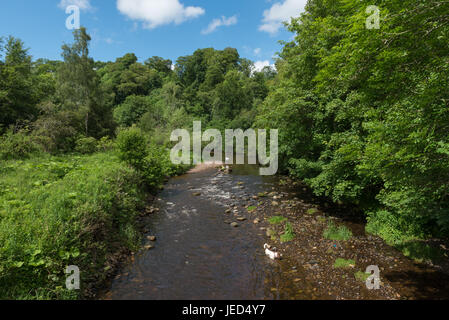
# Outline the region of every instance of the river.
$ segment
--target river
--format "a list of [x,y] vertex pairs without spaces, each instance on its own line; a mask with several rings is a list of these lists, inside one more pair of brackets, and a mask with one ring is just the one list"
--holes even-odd
[[[263,245],[268,241],[263,217],[249,211],[248,206],[267,208],[266,216],[278,214],[280,209],[270,207],[271,203],[262,204],[256,195],[261,193],[280,192],[281,188],[280,177],[259,177],[257,166],[244,165],[235,167],[230,175],[211,167],[193,171],[185,175],[171,179],[152,205],[160,210],[145,220],[146,229],[143,246],[150,244],[152,249],[143,249],[135,255],[130,263],[125,265],[112,282],[103,299],[161,300],[195,300],[214,299],[241,300],[280,299],[366,299],[429,298],[429,296],[420,297],[418,292],[423,292],[421,283],[411,289],[401,283],[384,283],[384,289],[374,293],[369,291],[350,277],[331,269],[335,257],[328,251],[335,248],[346,255],[369,264],[369,259],[377,259],[381,265],[387,265],[391,259],[401,271],[418,270],[412,262],[384,244],[379,238],[372,240],[362,232],[349,244],[334,244],[320,240],[321,230],[314,239],[312,230],[291,245],[284,248],[285,257],[281,260],[272,261],[264,254]],[[314,219],[304,214],[304,221],[298,221],[299,226],[308,225],[312,228],[320,228]],[[430,298],[440,298],[442,290],[431,291]],[[364,227],[358,224],[351,226],[355,233]],[[370,253],[370,245],[385,254]],[[382,269],[391,273],[391,266]],[[449,296],[448,291],[443,289],[444,296]],[[364,251],[356,252],[359,245]],[[149,241],[150,237],[155,237],[156,241]],[[232,221],[239,226],[231,226]]]

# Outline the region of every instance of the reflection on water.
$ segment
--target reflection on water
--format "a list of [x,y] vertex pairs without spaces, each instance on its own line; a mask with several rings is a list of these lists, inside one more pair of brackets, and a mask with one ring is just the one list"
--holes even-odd
[[287,261],[270,261],[263,252],[264,231],[250,221],[240,223],[238,228],[230,227],[229,222],[234,220],[232,214],[225,214],[226,209],[236,206],[241,213],[247,211],[241,206],[253,203],[250,196],[263,191],[271,191],[276,182],[277,177],[262,177],[258,175],[258,166],[234,166],[233,175],[217,174],[215,169],[209,169],[175,178],[170,181],[155,204],[161,209],[159,214],[150,217],[148,221],[150,234],[157,237],[155,248],[149,251],[144,251],[137,255],[133,263],[125,268],[118,279],[114,280],[107,298],[114,299],[286,299],[312,298],[305,294],[308,283],[295,283],[282,279],[282,270],[291,268]]

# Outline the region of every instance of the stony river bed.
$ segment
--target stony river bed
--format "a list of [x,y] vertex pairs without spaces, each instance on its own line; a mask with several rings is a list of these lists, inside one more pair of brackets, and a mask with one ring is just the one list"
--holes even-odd
[[[145,235],[142,250],[131,257],[111,283],[109,289],[101,299],[228,299],[232,300],[267,299],[449,299],[449,276],[437,268],[416,263],[405,257],[397,250],[387,245],[379,238],[365,234],[363,222],[355,222],[326,205],[321,204],[311,197],[307,189],[285,177],[260,177],[256,166],[235,166],[232,173],[228,174],[211,167],[193,171],[185,175],[171,179],[147,210],[147,215],[143,219]],[[331,241],[323,238],[323,231],[331,220],[344,224],[351,229],[354,236],[348,241]],[[377,265],[380,269],[381,286],[379,290],[368,290],[364,282],[354,276],[357,271],[364,271],[368,265]],[[272,216],[283,216],[293,227],[295,237],[291,242],[282,243],[277,235],[283,231],[268,222]],[[282,254],[282,259],[273,261],[264,254],[263,243],[271,244]],[[352,259],[356,263],[348,268],[336,269],[333,265],[337,258]]]

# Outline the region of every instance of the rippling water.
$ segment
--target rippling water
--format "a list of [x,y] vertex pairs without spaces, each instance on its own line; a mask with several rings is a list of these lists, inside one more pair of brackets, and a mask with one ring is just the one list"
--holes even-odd
[[170,181],[154,205],[160,208],[159,213],[149,218],[148,225],[150,230],[149,234],[158,237],[154,249],[139,253],[131,265],[127,266],[113,283],[106,298],[113,299],[277,299],[299,298],[293,284],[281,280],[282,269],[289,268],[288,262],[271,261],[264,255],[263,246],[264,233],[259,226],[250,221],[240,223],[238,228],[230,227],[229,222],[235,221],[230,214],[224,214],[229,207],[239,206],[241,214],[246,210],[241,206],[256,203],[250,196],[263,191],[271,191],[276,184],[276,177],[260,177],[256,166],[236,166],[232,175],[216,173],[216,169],[209,169],[175,178]]

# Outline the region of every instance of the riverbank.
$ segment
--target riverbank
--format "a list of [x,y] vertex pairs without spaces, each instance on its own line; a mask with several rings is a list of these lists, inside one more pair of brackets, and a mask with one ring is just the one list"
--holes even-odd
[[[363,222],[353,220],[353,216],[343,208],[332,207],[313,198],[304,187],[285,177],[260,177],[252,166],[235,166],[231,174],[227,174],[214,167],[198,168],[183,176],[171,179],[141,221],[145,227],[141,250],[137,251],[111,283],[110,290],[100,297],[104,299],[390,299],[440,299],[449,297],[447,276],[437,268],[413,262],[379,238],[365,233]],[[364,272],[367,265],[378,265],[381,273],[381,290],[368,290],[364,282]],[[322,236],[331,221],[337,226],[345,225],[352,235],[348,240],[329,240]],[[279,261],[271,261],[264,255],[263,243],[268,243],[282,253],[283,259]],[[151,241],[149,237],[155,237],[156,241]]]
[[[248,211],[245,216],[248,221],[259,225],[268,244],[277,248],[283,257],[285,276],[299,283],[303,282],[314,283],[312,291],[317,298],[333,299],[449,299],[449,281],[447,259],[442,259],[438,264],[424,263],[405,257],[401,251],[388,245],[381,238],[365,233],[365,224],[352,213],[350,208],[331,206],[314,197],[306,187],[286,177],[280,177],[279,188],[275,188],[270,192],[251,195],[252,200],[242,207]],[[381,285],[379,290],[368,290],[365,283],[366,275],[364,274],[367,267],[372,265],[378,266],[380,270]],[[340,240],[338,233],[326,240],[325,233],[331,226],[339,226],[345,230],[349,230],[349,240]],[[289,231],[291,239],[284,240]]]
[[[56,157],[44,155],[23,161],[3,161],[0,172],[0,299],[74,299],[92,296],[95,289],[108,275],[117,264],[118,260],[136,247],[139,235],[135,228],[135,218],[144,202],[144,192],[141,187],[141,178],[136,171],[122,163],[113,152],[85,156],[73,155]],[[70,291],[66,289],[66,277],[65,270],[67,265],[75,265],[80,269],[81,290]]]
[[[148,178],[144,181],[142,174],[120,160],[115,150],[91,155],[73,155],[52,156],[44,154],[25,160],[0,161],[0,299],[29,300],[80,299],[91,299],[96,297],[98,291],[117,271],[132,253],[138,250],[141,238],[139,216],[144,209],[149,196],[147,184]],[[80,290],[69,291],[66,287],[66,266],[78,266],[80,273]],[[160,170],[155,175],[173,175],[182,172],[183,168],[170,168],[160,155],[151,159]],[[155,177],[154,186],[158,183]]]

